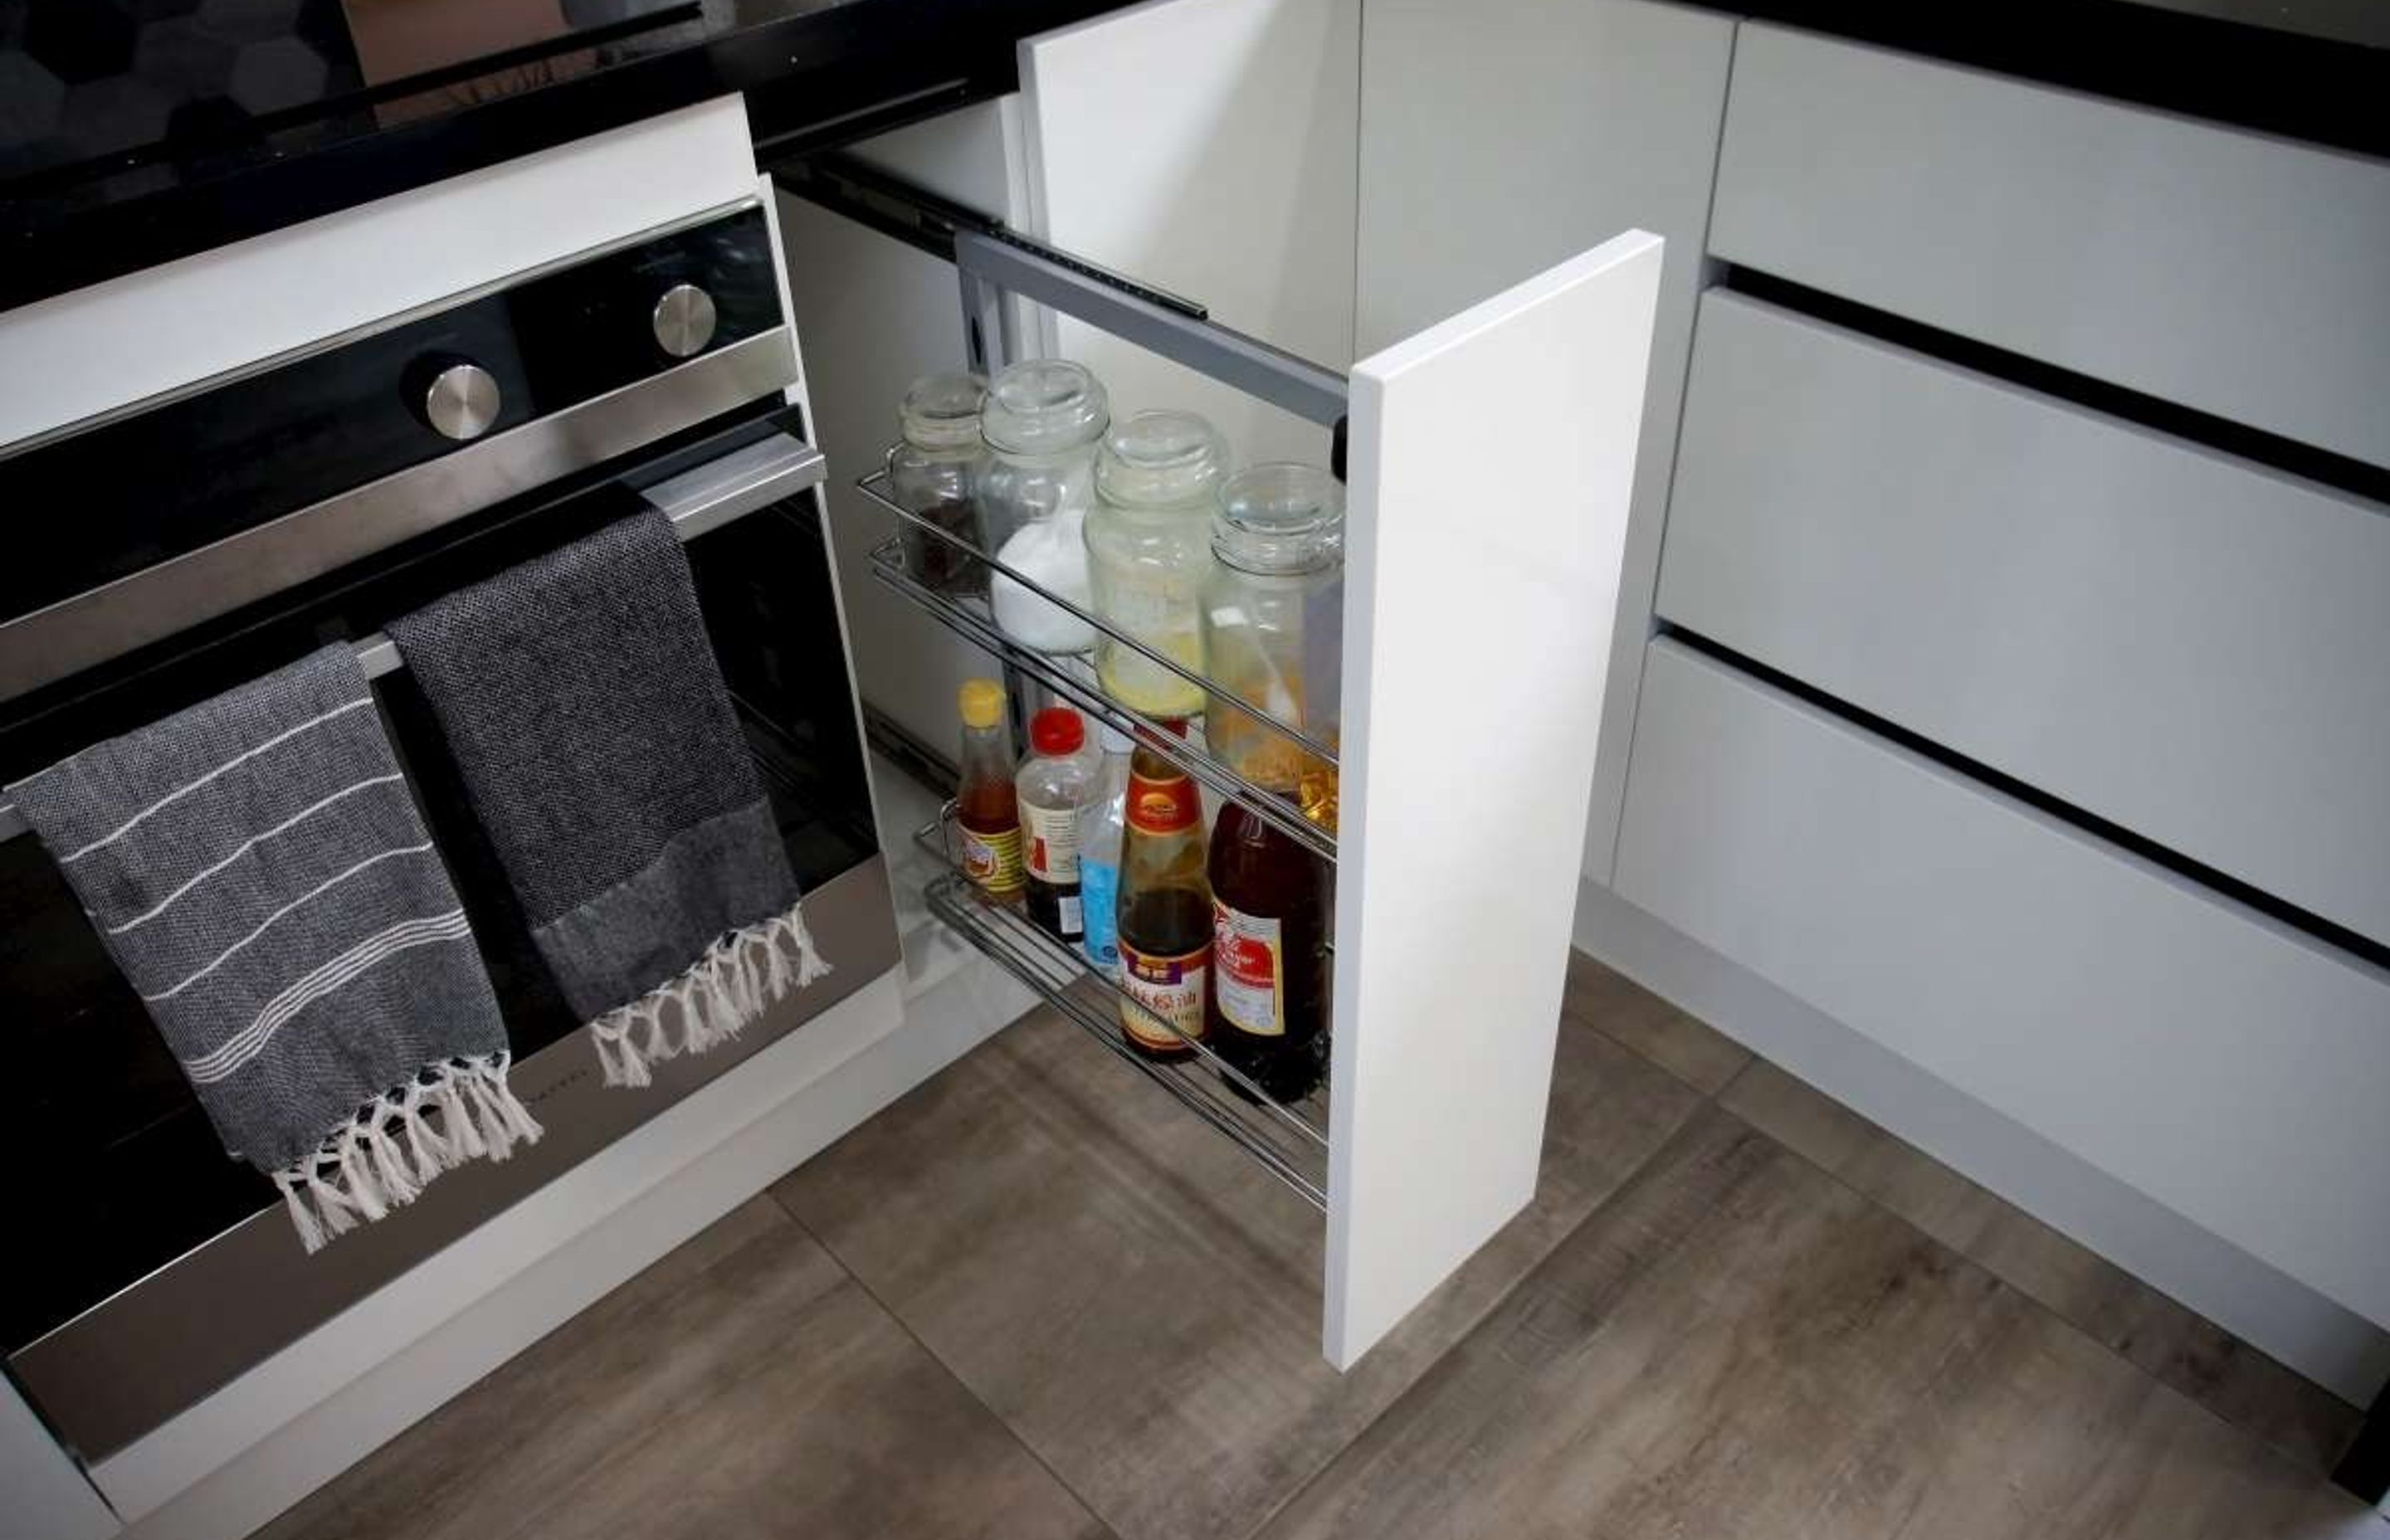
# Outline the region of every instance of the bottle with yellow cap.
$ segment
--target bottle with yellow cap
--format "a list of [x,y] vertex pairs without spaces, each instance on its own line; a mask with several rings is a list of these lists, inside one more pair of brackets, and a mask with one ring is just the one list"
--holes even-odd
[[1022,895],[1025,880],[1016,791],[1009,739],[1003,725],[1006,699],[1003,687],[995,680],[972,679],[960,687],[958,701],[962,725],[957,824],[961,834],[961,862],[966,877],[991,896],[1009,903]]

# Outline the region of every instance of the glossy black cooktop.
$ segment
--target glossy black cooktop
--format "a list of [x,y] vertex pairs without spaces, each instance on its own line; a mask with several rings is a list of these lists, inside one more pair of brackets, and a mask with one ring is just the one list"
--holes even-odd
[[1017,39],[1110,8],[1102,0],[0,0],[0,308],[6,308],[737,90],[745,93],[759,142],[785,153],[821,136],[842,138],[1013,87]]
[[708,7],[692,0],[21,0],[7,6],[0,69],[0,171],[18,191],[59,190],[97,201],[239,159],[274,142],[286,150],[453,110],[701,37]]
[[[790,154],[1014,88],[1017,40],[1111,8],[1121,0],[0,0],[0,309],[26,302],[731,91],[743,91],[764,158]],[[2390,0],[1742,0],[1719,7],[2390,157]]]

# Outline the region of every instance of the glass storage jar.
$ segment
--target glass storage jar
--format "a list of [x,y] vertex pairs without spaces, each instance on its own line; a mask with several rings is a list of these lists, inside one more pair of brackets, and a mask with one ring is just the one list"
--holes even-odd
[[1205,733],[1212,751],[1250,781],[1294,796],[1308,817],[1333,831],[1338,790],[1334,766],[1238,706],[1241,701],[1301,730],[1333,752],[1339,744],[1344,490],[1326,468],[1283,461],[1254,466],[1228,479],[1219,489],[1211,545],[1217,561],[1203,588],[1201,613],[1207,673],[1221,693],[1206,703]]
[[[985,454],[980,420],[986,382],[973,373],[941,373],[916,379],[899,404],[901,439],[886,456],[890,497],[899,506],[977,547],[986,549],[986,534],[978,512],[978,483]],[[929,588],[949,594],[984,594],[988,583],[984,562],[911,522],[900,520],[898,532],[907,571]]]
[[[1062,360],[1030,360],[1007,367],[990,382],[980,423],[988,456],[979,481],[979,510],[999,563],[1083,608],[1090,608],[1083,525],[1092,497],[1096,447],[1111,423],[1105,390],[1085,366]],[[990,597],[996,623],[1017,642],[1048,653],[1084,652],[1095,643],[1094,628],[998,571],[991,574]]]
[[[1097,500],[1085,526],[1095,610],[1101,619],[1195,674],[1203,668],[1200,607],[1202,585],[1213,565],[1209,536],[1214,494],[1226,469],[1227,447],[1219,433],[1201,416],[1183,411],[1152,411],[1137,414],[1107,435],[1096,464]],[[1203,690],[1109,635],[1097,641],[1096,666],[1106,693],[1147,716],[1189,718],[1204,708]]]

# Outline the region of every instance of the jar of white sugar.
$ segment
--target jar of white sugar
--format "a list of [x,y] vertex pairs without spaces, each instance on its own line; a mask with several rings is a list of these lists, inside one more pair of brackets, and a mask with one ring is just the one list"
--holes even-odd
[[1092,501],[1095,455],[1111,419],[1105,389],[1085,366],[1062,360],[1030,360],[1009,366],[991,380],[982,410],[981,431],[990,453],[981,474],[979,504],[1000,566],[990,581],[990,599],[996,622],[1012,639],[1047,653],[1085,653],[1097,639],[1089,624],[1034,593],[1009,572],[1085,609],[1092,609],[1084,535],[1084,519]]

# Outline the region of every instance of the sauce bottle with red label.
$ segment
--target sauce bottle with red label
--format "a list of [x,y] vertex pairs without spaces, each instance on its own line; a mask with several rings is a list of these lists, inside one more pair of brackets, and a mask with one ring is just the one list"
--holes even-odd
[[[1213,898],[1214,953],[1206,1009],[1206,1040],[1214,1052],[1279,1102],[1298,1101],[1317,1088],[1324,1076],[1327,975],[1326,941],[1331,879],[1328,866],[1288,835],[1240,803],[1224,806],[1213,833],[1207,871]],[[1291,815],[1299,811],[1291,798],[1284,804]]]
[[1003,723],[1006,697],[1002,687],[994,680],[972,679],[960,687],[958,702],[962,720],[960,781],[957,801],[961,867],[965,876],[989,896],[1008,903],[1020,899],[1026,880],[1010,751]]
[[1124,802],[1124,830],[1116,924],[1122,988],[1127,996],[1121,1012],[1124,1035],[1132,1047],[1152,1059],[1186,1059],[1204,1030],[1207,971],[1212,951],[1213,926],[1201,802],[1192,779],[1142,740],[1132,756]]

